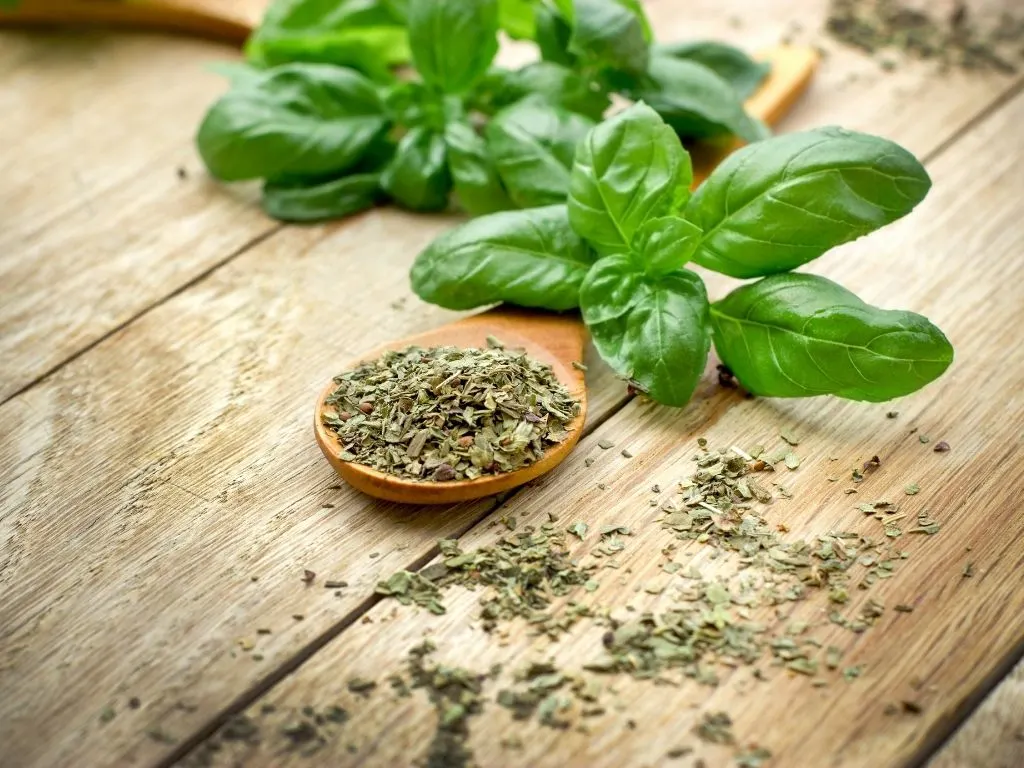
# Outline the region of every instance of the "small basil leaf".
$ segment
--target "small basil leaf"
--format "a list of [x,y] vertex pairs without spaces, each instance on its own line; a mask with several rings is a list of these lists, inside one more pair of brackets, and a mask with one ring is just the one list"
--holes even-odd
[[267,214],[282,221],[311,222],[345,217],[369,208],[383,198],[380,182],[380,176],[377,172],[351,175],[325,182],[306,185],[294,185],[268,182],[263,188],[262,205]]
[[424,300],[451,309],[465,309],[502,302],[557,311],[571,309],[578,305],[579,286],[594,260],[593,251],[571,230],[564,204],[527,210],[502,212],[474,219],[438,237],[414,262],[411,273],[412,289]]
[[408,11],[409,37],[414,63],[422,78],[427,84],[449,93],[461,93],[469,89],[490,65],[498,49],[499,12],[497,0],[410,0]]
[[413,127],[399,142],[394,158],[383,172],[381,183],[384,190],[399,204],[412,210],[423,211],[436,211],[447,207],[452,181],[448,168],[445,142],[441,135],[424,127]]
[[517,40],[532,40],[535,35],[533,0],[499,0],[499,21],[501,29],[505,31],[510,38]]
[[540,61],[516,70],[492,69],[479,84],[474,94],[479,106],[489,112],[508,106],[531,95],[539,96],[549,103],[598,121],[610,104],[607,94],[597,85],[567,67],[547,61]]
[[742,100],[731,85],[706,66],[695,62],[662,55],[653,55],[646,76],[637,79],[626,91],[632,98],[646,102],[682,137],[701,139],[733,134],[748,142],[758,141],[766,136],[766,128],[744,112]]
[[698,276],[686,270],[678,270],[659,276],[645,275],[636,271],[636,266],[629,256],[619,254],[602,258],[590,270],[580,288],[580,308],[597,350],[613,369],[634,381],[655,400],[668,405],[681,406],[688,402],[705,368],[710,342],[707,298],[703,282]]
[[927,172],[909,152],[886,139],[831,127],[780,136],[742,148],[724,161],[698,189],[687,206],[685,216],[705,232],[694,258],[699,265],[736,277],[747,278],[791,270],[814,259],[835,246],[856,239],[909,213],[925,196],[931,185]]
[[636,104],[595,127],[580,144],[572,172],[568,205],[570,218],[576,231],[591,243],[599,253],[606,254],[628,251],[635,233],[647,219],[664,216],[677,211],[687,199],[692,178],[692,169],[689,156],[674,133],[651,108],[643,104]]
[[642,74],[648,67],[649,48],[642,11],[638,3],[627,0],[574,0],[575,11],[569,47],[569,51],[594,64],[611,67],[634,74]]
[[535,9],[536,34],[536,41],[543,60],[552,62],[571,67],[576,63],[576,56],[569,52],[569,45],[572,32],[572,26],[565,16],[553,5],[548,1],[542,0]]
[[754,93],[768,74],[771,68],[768,63],[755,61],[744,52],[732,46],[714,41],[690,41],[655,45],[652,55],[656,56],[664,56],[692,61],[707,67],[733,87],[740,99],[744,100]]
[[356,165],[366,148],[388,128],[382,105],[373,83],[353,70],[321,64],[290,64],[271,70],[224,95],[207,112],[197,134],[198,149],[211,174],[224,181],[297,175],[337,175]]
[[680,269],[689,261],[702,235],[700,228],[685,219],[675,216],[649,219],[638,228],[632,243],[632,251],[643,265],[645,272],[655,275],[664,274]]
[[569,188],[569,178],[577,144],[594,124],[591,120],[547,103],[541,98],[531,97],[502,110],[491,120],[486,129],[487,144],[502,180],[513,202],[520,207],[536,207],[564,202]]
[[945,371],[953,359],[953,348],[941,331],[922,316],[909,312],[876,308],[865,303],[848,290],[824,278],[807,274],[792,273],[768,277],[737,289],[711,307],[716,349],[723,361],[751,393],[765,396],[794,397],[830,394],[849,399],[878,402],[906,395],[933,381]]
[[513,204],[503,186],[493,160],[489,155],[486,143],[467,122],[452,122],[446,126],[444,134],[449,167],[460,204],[468,213],[477,216],[513,208]]

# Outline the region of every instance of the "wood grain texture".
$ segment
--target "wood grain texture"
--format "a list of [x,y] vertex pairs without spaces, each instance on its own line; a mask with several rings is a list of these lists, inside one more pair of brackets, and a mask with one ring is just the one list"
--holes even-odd
[[[408,292],[406,271],[416,252],[454,220],[377,210],[338,227],[287,228],[126,326],[37,386],[0,407],[0,764],[17,766],[150,764],[175,748],[144,735],[158,725],[180,744],[248,691],[343,629],[365,608],[377,576],[427,560],[438,537],[459,535],[495,504],[494,500],[440,511],[373,503],[338,484],[308,432],[309,408],[338,363],[391,338],[397,338],[456,317],[419,303]],[[163,293],[156,293],[141,255],[118,246],[134,219],[85,216],[68,194],[67,217],[79,216],[73,228],[52,231],[47,194],[23,184],[10,194],[21,221],[36,221],[28,246],[2,250],[5,268],[24,263],[31,244],[41,249],[15,297],[22,304],[4,368],[31,382],[36,372],[107,333],[135,309],[140,295],[163,296],[207,267],[163,275]],[[892,76],[854,54],[829,57],[819,75],[825,84],[861,71],[863,76],[843,91],[815,87],[782,129],[808,127],[835,112],[851,127],[886,134],[924,155],[940,146],[1015,82],[1003,77],[940,81],[925,66],[902,69]],[[651,5],[651,16],[664,40],[701,32],[748,45],[751,49],[773,44],[792,20],[820,16],[817,3],[783,3],[753,12],[745,2],[715,3],[715,24],[692,25],[670,2]],[[256,211],[232,200],[238,216],[208,213],[200,204],[191,226],[178,210],[152,214],[146,232],[184,226],[204,254],[205,243],[233,236]],[[82,152],[79,157],[129,208],[152,193],[145,171],[120,176],[114,150]],[[596,364],[589,374],[591,424],[598,425],[625,400],[622,385]],[[92,133],[103,127],[111,144],[146,143],[114,132],[122,119],[142,131],[136,100],[92,97],[104,106]],[[182,109],[152,131],[183,136],[182,144],[167,144],[171,178],[198,116]],[[150,252],[162,271],[189,259],[178,236],[156,243]],[[150,52],[148,77],[172,82],[182,61]],[[37,166],[37,177],[51,182],[51,196],[72,184],[61,161]],[[918,276],[899,249],[900,278],[878,283],[878,298]],[[946,220],[930,222],[943,240],[966,234]],[[53,146],[64,147],[56,126],[49,146],[23,147],[45,160]],[[750,25],[735,30],[723,20],[732,12],[747,11]],[[321,585],[327,579],[347,579],[339,597]],[[106,291],[128,305],[107,313]],[[212,186],[204,194],[218,201],[232,193]],[[303,568],[318,573],[311,587],[301,582]],[[75,268],[71,245],[90,256]],[[104,726],[98,718],[107,705],[117,716]],[[53,284],[37,283],[32,271],[46,271]],[[45,58],[43,46],[28,48],[33,59]],[[589,496],[596,507],[608,504],[608,496]],[[35,301],[21,301],[22,292],[34,290]]]
[[[582,442],[573,456],[543,481],[505,503],[500,513],[539,527],[553,510],[564,520],[633,528],[616,570],[600,570],[592,598],[581,591],[566,598],[638,611],[663,609],[672,604],[672,588],[655,597],[640,589],[653,580],[681,587],[682,577],[665,575],[659,550],[675,540],[655,522],[651,485],[669,489],[690,472],[698,435],[714,446],[781,445],[780,429],[800,434],[801,468],[777,478],[794,496],[773,503],[767,516],[797,540],[853,528],[878,537],[882,526],[856,509],[859,500],[896,499],[910,516],[925,508],[944,525],[938,536],[903,535],[898,545],[910,555],[893,577],[854,597],[841,612],[853,616],[870,596],[890,607],[877,624],[858,636],[825,618],[832,608],[823,592],[777,615],[760,608],[752,616],[778,631],[795,620],[810,622],[809,636],[845,650],[844,665],[864,664],[866,672],[851,684],[834,674],[825,688],[812,687],[807,678],[762,663],[768,682],[757,682],[746,668],[721,672],[722,685],[714,689],[668,674],[675,687],[615,678],[608,714],[591,720],[589,734],[512,722],[508,712],[493,704],[471,724],[470,744],[479,765],[604,767],[669,765],[668,751],[685,744],[712,767],[732,764],[731,749],[702,744],[689,732],[702,712],[722,710],[731,714],[740,743],[768,747],[777,766],[895,766],[913,764],[935,745],[989,671],[1018,649],[1024,637],[1024,598],[1018,586],[1024,546],[1017,505],[1024,411],[1024,363],[1013,350],[1024,305],[1023,227],[1017,222],[1024,182],[1014,169],[1024,150],[1012,129],[1024,119],[1023,93],[963,137],[933,163],[934,193],[912,216],[883,232],[834,251],[814,266],[872,302],[925,312],[951,336],[958,358],[945,378],[896,404],[748,399],[716,386],[710,369],[692,404],[682,411],[632,401]],[[521,622],[488,637],[478,624],[480,592],[449,590],[443,617],[384,601],[248,710],[266,725],[261,746],[229,745],[212,757],[212,765],[299,766],[306,760],[284,750],[277,728],[304,706],[342,705],[352,715],[315,758],[335,766],[404,765],[423,757],[437,724],[436,713],[422,692],[398,700],[385,684],[389,675],[404,672],[406,652],[428,635],[437,644],[439,661],[485,672],[500,662],[503,677],[487,686],[492,696],[526,661],[552,658],[572,672],[601,656],[604,627],[584,620],[556,644],[534,635]],[[728,570],[729,562],[691,542],[670,555],[685,568],[696,563],[706,577]],[[858,486],[854,498],[845,493],[851,482],[828,482],[876,453],[882,466]],[[460,540],[464,549],[491,542],[504,531],[494,513]],[[363,699],[345,689],[353,675],[378,680],[382,688]],[[518,751],[502,748],[501,739],[514,734],[524,743]],[[948,453],[936,453],[920,436],[952,445]],[[922,490],[911,498],[902,491],[912,481]],[[596,536],[573,550],[584,558]],[[912,614],[892,611],[895,604],[913,605]],[[917,713],[900,708],[904,700],[920,704]],[[615,450],[600,451],[598,440],[614,441]],[[258,714],[267,703],[277,707],[274,715]]]

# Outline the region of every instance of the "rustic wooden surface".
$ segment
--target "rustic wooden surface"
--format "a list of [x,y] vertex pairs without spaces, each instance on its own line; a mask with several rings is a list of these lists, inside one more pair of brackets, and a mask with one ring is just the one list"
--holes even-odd
[[[465,504],[441,512],[372,502],[339,484],[311,439],[312,402],[339,360],[453,317],[410,296],[405,272],[417,250],[453,221],[381,209],[339,226],[277,228],[251,205],[251,190],[225,190],[205,181],[190,144],[197,119],[221,86],[202,64],[230,53],[207,43],[151,36],[2,33],[0,59],[7,75],[0,135],[19,150],[3,163],[0,275],[0,435],[0,765],[150,765],[185,755],[231,710],[262,701],[316,703],[343,699],[348,676],[394,667],[423,629],[434,629],[443,653],[466,664],[496,660],[495,649],[479,642],[471,620],[475,596],[453,600],[442,620],[406,609],[381,626],[393,606],[373,604],[372,587],[380,575],[430,561],[439,536],[486,540],[497,499]],[[922,210],[889,231],[826,257],[821,269],[873,301],[923,311],[949,332],[959,356],[947,378],[898,406],[902,418],[887,422],[882,408],[829,402],[753,404],[714,392],[709,377],[697,403],[681,413],[627,402],[621,385],[600,365],[591,366],[588,428],[630,447],[634,460],[607,451],[589,471],[582,464],[599,435],[587,437],[565,467],[505,503],[523,519],[553,503],[602,519],[646,514],[646,499],[628,496],[637,482],[682,476],[697,433],[738,442],[793,423],[807,433],[808,460],[794,476],[795,499],[779,509],[790,528],[806,535],[851,514],[847,498],[831,498],[821,465],[830,451],[849,464],[883,443],[894,450],[884,476],[896,488],[912,472],[944,533],[918,543],[886,602],[921,596],[923,608],[908,616],[887,617],[855,650],[870,671],[853,685],[821,692],[782,678],[738,700],[730,680],[713,696],[737,718],[737,734],[764,741],[789,765],[798,741],[826,764],[911,763],[926,760],[1014,655],[1024,634],[1013,570],[1024,554],[1017,524],[1021,365],[1014,333],[1020,318],[1020,175],[1021,78],[993,75],[937,75],[921,64],[886,72],[863,55],[830,47],[822,72],[782,129],[835,122],[893,137],[926,159],[937,186]],[[793,0],[756,11],[738,1],[688,3],[686,18],[669,1],[650,5],[661,38],[711,34],[757,49],[776,43],[799,20],[796,42],[813,41],[824,4]],[[384,695],[370,700],[349,728],[363,730],[363,765],[402,745],[418,756],[434,715],[423,700],[392,708]],[[651,725],[626,740],[618,728],[591,742],[569,739],[553,755],[654,764],[670,745]],[[924,681],[922,715],[884,718],[881,708],[916,676]],[[649,690],[626,686],[622,697],[684,729],[692,712],[676,713]],[[955,448],[943,457],[918,448],[903,434],[912,424],[942,434]],[[509,759],[493,743],[501,718],[473,734],[483,764]],[[999,720],[1024,725],[1019,696],[993,694]],[[989,741],[1001,733],[1002,756],[1018,754],[1013,724],[981,731]],[[996,747],[988,743],[964,761],[989,768]],[[969,544],[979,573],[969,581],[960,576]],[[935,763],[969,754],[957,737]],[[520,635],[503,651],[511,661],[528,649]],[[350,582],[340,595],[319,585],[326,577]],[[707,690],[685,688],[679,701],[702,701]],[[553,742],[537,732],[536,763]],[[584,654],[589,641],[583,635],[565,654]],[[726,18],[742,9],[746,23],[734,29]],[[318,573],[316,586],[301,583],[305,567]],[[107,705],[117,712],[108,724],[98,718]],[[172,744],[145,734],[156,727]],[[643,539],[630,545],[642,562]],[[255,763],[281,764],[262,752]],[[778,718],[780,700],[792,717]]]

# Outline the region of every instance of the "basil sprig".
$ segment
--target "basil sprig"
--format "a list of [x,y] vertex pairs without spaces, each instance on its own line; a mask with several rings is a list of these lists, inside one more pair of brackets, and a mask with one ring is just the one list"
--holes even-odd
[[[828,395],[879,402],[911,393],[939,377],[953,361],[953,348],[940,330],[919,314],[873,307],[837,284],[817,276],[789,272],[830,249],[908,214],[925,195],[931,183],[923,167],[906,150],[883,138],[831,127],[769,139],[739,150],[690,195],[690,159],[676,135],[654,110],[640,102],[587,132],[572,166],[568,204],[483,216],[440,237],[416,259],[411,275],[412,288],[423,299],[459,310],[504,302],[559,311],[578,306],[599,353],[614,370],[659,402],[680,407],[689,400],[705,368],[712,340],[722,361],[753,394],[780,397]],[[710,304],[701,278],[685,267],[691,261],[736,277],[763,277]]]

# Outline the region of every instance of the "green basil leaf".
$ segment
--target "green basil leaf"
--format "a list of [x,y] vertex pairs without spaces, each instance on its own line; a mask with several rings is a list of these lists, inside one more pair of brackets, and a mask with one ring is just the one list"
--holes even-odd
[[656,275],[665,274],[682,268],[690,260],[702,234],[700,228],[685,219],[675,216],[647,219],[638,229],[632,243],[633,251],[643,265],[645,273]]
[[706,66],[695,62],[662,55],[653,55],[647,73],[625,89],[632,98],[646,102],[681,136],[698,139],[733,134],[750,143],[766,137],[766,128],[744,111],[742,100],[731,85]]
[[474,219],[440,236],[416,258],[411,273],[411,283],[416,294],[427,301],[447,308],[460,310],[502,302],[559,311],[575,308],[578,304],[579,286],[594,260],[593,252],[571,229],[564,204],[547,207],[497,213]]
[[387,124],[380,99],[372,82],[353,70],[318,64],[291,64],[270,70],[256,79],[227,93],[209,109],[197,133],[198,149],[211,174],[224,181],[299,175],[338,175],[356,164],[368,146],[386,130]]
[[575,11],[569,47],[569,51],[592,63],[639,75],[647,69],[649,54],[648,36],[645,32],[645,21],[639,3],[628,0],[574,0]]
[[492,69],[480,82],[474,92],[477,107],[490,113],[533,95],[539,96],[549,103],[598,121],[610,105],[608,95],[595,83],[567,67],[548,61],[540,61],[516,70]]
[[498,49],[499,12],[497,0],[410,0],[408,12],[408,30],[413,59],[419,73],[427,84],[449,93],[461,93],[468,90],[490,65]]
[[285,183],[266,183],[263,189],[262,206],[269,215],[282,221],[309,222],[346,217],[371,207],[383,198],[380,182],[380,173],[364,173],[351,175],[328,181],[309,185],[292,185]]
[[741,100],[745,100],[754,93],[770,71],[770,64],[756,61],[739,49],[719,42],[702,40],[656,45],[651,53],[655,56],[664,56],[692,61],[705,66],[731,85]]
[[536,207],[564,202],[568,193],[570,173],[577,145],[593,124],[591,120],[547,103],[540,97],[530,97],[500,111],[490,122],[485,130],[488,147],[505,187],[514,203],[520,207]]
[[697,275],[686,270],[678,270],[659,276],[646,275],[638,271],[630,255],[618,254],[602,258],[589,271],[580,288],[580,308],[597,350],[613,369],[632,380],[653,399],[666,405],[681,406],[688,402],[705,368],[710,344],[708,302],[703,282]]
[[448,163],[454,184],[454,188],[463,209],[475,216],[487,214],[515,207],[503,186],[484,139],[466,122],[452,122],[445,127],[444,138],[447,148]]
[[533,0],[499,0],[499,21],[501,29],[505,31],[510,38],[517,40],[532,40],[535,35],[535,26]]
[[536,41],[543,60],[571,67],[576,63],[576,56],[569,51],[569,46],[572,33],[572,26],[568,19],[548,0],[542,0],[535,9]]
[[577,232],[601,254],[628,252],[638,228],[648,219],[664,216],[677,211],[687,199],[692,178],[692,168],[689,156],[674,133],[651,108],[643,104],[636,104],[595,127],[580,144],[572,172],[568,205],[570,219]]
[[953,361],[953,348],[940,330],[923,317],[912,312],[880,309],[867,304],[849,291],[823,277],[794,273],[768,277],[739,288],[712,306],[711,313],[715,343],[719,356],[749,391],[762,396],[797,397],[830,394],[849,399],[880,402],[912,393],[939,377]]
[[452,184],[447,162],[446,145],[441,135],[425,127],[414,127],[400,140],[393,160],[384,170],[381,181],[382,188],[397,202],[408,209],[420,211],[437,211],[447,207]]
[[929,175],[911,153],[886,139],[833,127],[784,135],[742,148],[724,161],[698,189],[687,206],[685,216],[705,232],[694,258],[699,265],[736,277],[745,278],[785,272],[815,259],[833,247],[855,239],[906,215],[924,198],[930,187]]
[[389,66],[408,62],[410,58],[408,38],[402,17],[387,3],[380,0],[276,0],[268,8],[260,25],[246,43],[246,54],[250,61],[268,67],[294,62],[318,62],[353,67],[379,80],[390,77]]

